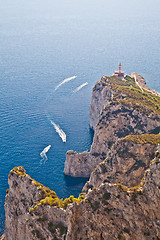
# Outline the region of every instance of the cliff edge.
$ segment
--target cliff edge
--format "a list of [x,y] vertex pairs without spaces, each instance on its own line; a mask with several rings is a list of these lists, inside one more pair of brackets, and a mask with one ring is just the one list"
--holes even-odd
[[[99,82],[97,82],[93,89],[90,110],[90,125],[94,130],[94,137],[90,152],[79,153],[72,151],[68,151],[66,154],[66,158],[64,172],[66,175],[70,175],[74,177],[89,177],[94,168],[107,157],[109,152],[116,141],[125,137],[128,135],[139,135],[147,133],[154,133],[160,130],[160,96],[146,86],[143,77],[136,73],[132,73],[130,76],[126,76],[123,80],[115,76],[109,77],[103,76]],[[137,78],[132,77],[131,76],[137,76]]]

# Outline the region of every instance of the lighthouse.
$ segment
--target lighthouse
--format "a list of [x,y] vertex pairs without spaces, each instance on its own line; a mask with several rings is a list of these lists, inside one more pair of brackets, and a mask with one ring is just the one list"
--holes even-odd
[[114,72],[113,76],[116,76],[121,78],[124,77],[124,73],[121,69],[121,63],[119,63],[119,70]]

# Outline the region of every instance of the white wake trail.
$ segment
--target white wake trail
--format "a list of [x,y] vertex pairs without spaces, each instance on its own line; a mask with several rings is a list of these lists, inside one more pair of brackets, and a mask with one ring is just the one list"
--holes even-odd
[[49,150],[51,147],[51,145],[49,145],[45,148],[44,149],[40,154],[40,155],[43,159],[44,160],[46,161],[48,159],[46,154]]
[[76,76],[72,76],[72,77],[64,79],[60,84],[55,87],[55,91],[56,90],[61,86],[66,83],[78,77]]
[[64,143],[65,141],[66,143],[66,136],[65,132],[61,129],[60,128],[60,127],[51,120],[51,123],[54,127],[56,131],[59,135]]
[[73,92],[77,92],[85,86],[88,85],[88,82],[86,82],[84,83],[75,89]]

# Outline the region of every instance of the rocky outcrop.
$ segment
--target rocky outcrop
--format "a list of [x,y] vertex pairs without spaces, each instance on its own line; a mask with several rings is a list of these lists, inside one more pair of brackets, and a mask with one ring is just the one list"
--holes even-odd
[[84,185],[83,191],[88,192],[88,189],[93,189],[94,187],[98,187],[103,183],[107,182],[114,183],[120,183],[125,185],[131,187],[135,186],[139,184],[143,176],[146,169],[149,168],[150,162],[154,157],[155,152],[158,144],[160,144],[160,134],[156,135],[152,134],[146,134],[142,135],[129,135],[126,137],[117,141],[108,153],[106,159],[100,163],[96,167],[91,174],[89,181]]
[[71,151],[67,152],[66,157],[64,172],[66,175],[70,175],[76,177],[89,177],[94,168],[107,157],[107,155],[113,144],[118,140],[128,135],[135,134],[139,135],[146,133],[150,133],[155,129],[160,126],[160,107],[159,109],[160,98],[147,91],[141,91],[135,82],[134,78],[127,76],[125,80],[121,80],[115,77],[107,77],[103,76],[101,80],[97,83],[93,89],[91,105],[90,106],[90,126],[95,129],[93,141],[90,152],[78,153]]
[[88,177],[90,174],[90,167],[91,163],[88,158],[88,152],[78,153],[71,150],[69,151],[67,151],[66,156],[65,167],[64,172],[66,175],[70,175],[74,177]]
[[66,157],[64,173],[75,177],[89,177],[94,168],[101,162],[106,158],[109,151],[112,146],[117,140],[126,136],[130,134],[141,134],[150,132],[158,126],[160,126],[160,118],[155,115],[150,115],[150,118],[144,113],[139,112],[132,107],[123,105],[118,103],[116,104],[111,104],[107,107],[105,109],[100,115],[98,124],[96,125],[94,137],[90,152],[78,153],[71,151],[67,152]]
[[[111,87],[107,87],[106,89],[106,85],[103,81],[99,81],[94,87],[93,89],[91,102],[90,107],[90,127],[94,129],[95,131],[95,127],[97,123],[98,117],[101,112],[110,102],[113,98],[113,91]],[[106,77],[102,77],[102,79],[104,78]]]
[[45,187],[34,180],[30,176],[26,174],[22,166],[17,168],[15,168],[10,172],[8,180],[9,186],[10,187],[8,193],[6,197],[5,206],[6,221],[5,222],[5,240],[23,240],[40,239],[42,240],[63,239],[63,235],[65,235],[67,231],[67,226],[68,224],[67,219],[68,215],[64,209],[56,206],[58,204],[50,204],[49,200],[46,205],[41,201],[48,197],[53,196],[58,201],[56,194],[48,188]]
[[143,177],[137,186],[128,188],[128,187],[119,183],[111,183],[105,182],[100,184],[98,188],[90,189],[86,195],[76,200],[73,196],[65,200],[59,199],[53,191],[32,179],[25,171],[22,167],[15,168],[10,172],[9,179],[9,184],[10,188],[6,197],[5,209],[6,213],[5,232],[5,240],[39,240],[51,240],[55,239],[80,240],[86,240],[90,239],[95,240],[110,239],[114,240],[118,239],[131,240],[133,239],[140,240],[160,239],[160,226],[159,222],[160,214],[160,180],[159,176],[160,172],[160,145],[158,150],[148,169],[144,173]]
[[152,93],[153,94],[158,95],[156,96],[160,96],[160,93],[150,88],[146,85],[146,82],[142,75],[139,74],[135,72],[132,72],[130,75],[131,78],[136,78],[136,80],[137,82],[140,87],[141,88],[147,91]]
[[160,163],[157,157],[145,173],[145,175],[141,182],[138,186],[132,188],[128,188],[120,184],[102,183],[99,188],[94,189],[87,194],[84,202],[72,210],[71,221],[69,228],[68,239],[77,240],[83,239],[84,240],[90,239],[95,240],[113,240],[117,239],[130,240],[134,239],[139,240],[160,239],[160,198],[159,200],[160,192],[160,180],[159,176],[160,170]]
[[146,82],[142,75],[139,74],[135,72],[132,72],[129,76],[132,78],[136,78],[137,83],[138,81],[139,86],[147,90],[149,90],[149,89],[146,84]]

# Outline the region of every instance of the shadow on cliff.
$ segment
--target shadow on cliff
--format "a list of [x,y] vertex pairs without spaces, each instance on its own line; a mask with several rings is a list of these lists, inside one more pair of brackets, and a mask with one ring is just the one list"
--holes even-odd
[[160,127],[156,127],[156,128],[148,133],[152,134],[160,134]]
[[73,186],[77,186],[76,187],[80,185],[82,185],[83,188],[84,184],[88,181],[88,178],[78,177],[73,177],[65,175],[64,174],[64,179],[67,187]]

